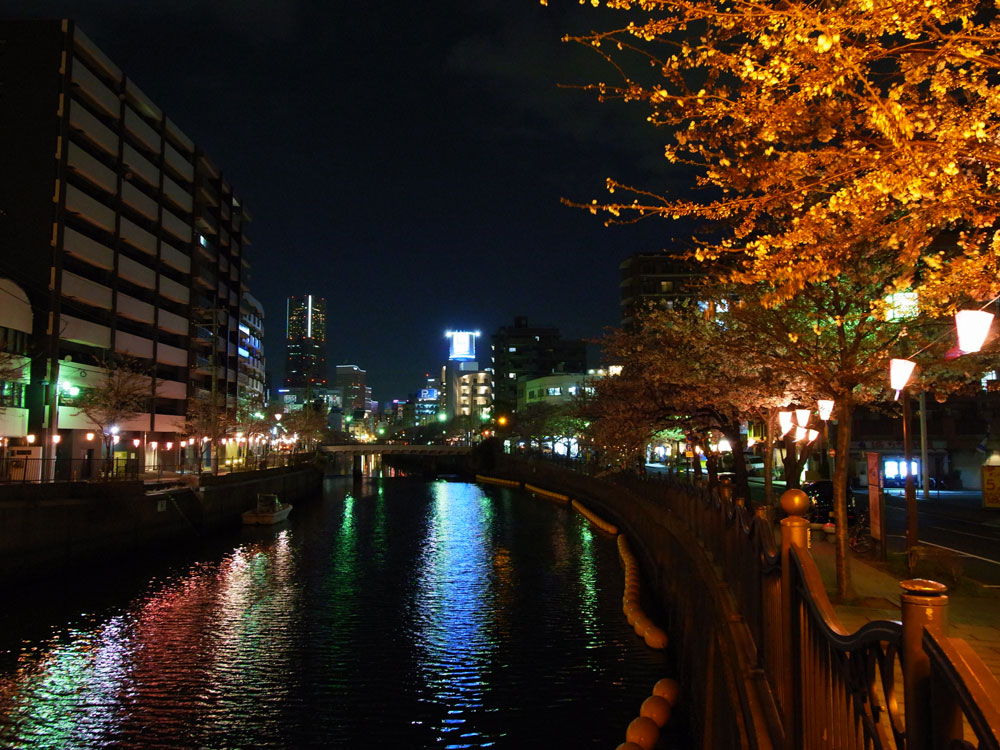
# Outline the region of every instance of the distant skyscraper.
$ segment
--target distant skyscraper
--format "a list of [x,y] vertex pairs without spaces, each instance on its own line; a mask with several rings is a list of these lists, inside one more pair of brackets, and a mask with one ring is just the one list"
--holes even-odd
[[326,363],[326,320],[325,299],[309,295],[289,297],[287,303],[287,355],[285,384],[287,388],[325,387],[327,382]]

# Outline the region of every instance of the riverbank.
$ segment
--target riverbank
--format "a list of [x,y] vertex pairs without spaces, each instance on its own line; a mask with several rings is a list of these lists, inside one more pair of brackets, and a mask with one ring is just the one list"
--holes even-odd
[[292,501],[318,491],[322,484],[322,470],[310,464],[219,476],[201,475],[195,483],[153,484],[147,486],[141,481],[105,482],[66,482],[4,485],[0,497],[0,580],[54,573],[67,566],[126,557],[132,552],[157,546],[184,543],[225,526],[240,523],[240,512],[254,506],[258,493],[276,493],[284,500]]

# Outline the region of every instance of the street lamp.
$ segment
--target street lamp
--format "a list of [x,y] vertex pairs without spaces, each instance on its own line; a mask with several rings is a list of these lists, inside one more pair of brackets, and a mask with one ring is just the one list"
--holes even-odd
[[915,492],[915,486],[911,469],[912,440],[910,432],[910,407],[909,392],[907,386],[915,367],[915,363],[905,359],[892,359],[890,363],[890,385],[894,392],[897,400],[902,392],[903,422],[903,441],[905,476],[905,498],[907,513],[907,521],[906,544],[908,552],[916,546],[918,533],[916,497]]
[[791,431],[794,425],[793,422],[794,413],[791,411],[778,411],[778,419],[781,430],[780,438],[783,438],[787,433]]
[[955,314],[959,350],[963,353],[971,353],[980,351],[989,331],[994,315],[983,310],[961,310]]
[[827,422],[831,417],[835,404],[834,400],[826,399],[819,399],[817,402],[819,416],[822,421]]

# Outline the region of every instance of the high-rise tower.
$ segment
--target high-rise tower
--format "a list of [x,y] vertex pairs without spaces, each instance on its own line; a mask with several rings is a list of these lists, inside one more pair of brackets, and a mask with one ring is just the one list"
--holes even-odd
[[325,388],[327,382],[326,361],[326,318],[325,299],[311,295],[289,297],[287,303],[287,356],[285,384],[287,388],[305,388],[318,387]]

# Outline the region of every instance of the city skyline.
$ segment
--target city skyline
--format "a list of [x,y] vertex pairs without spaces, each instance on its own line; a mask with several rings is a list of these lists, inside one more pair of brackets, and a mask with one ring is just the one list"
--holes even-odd
[[667,224],[606,228],[589,213],[559,204],[562,197],[585,201],[602,195],[606,176],[646,183],[660,171],[658,139],[640,112],[597,102],[591,94],[559,87],[592,81],[602,69],[596,56],[559,40],[564,34],[603,24],[608,16],[573,3],[513,6],[490,2],[446,3],[426,8],[359,8],[344,18],[333,8],[305,3],[248,3],[228,14],[225,4],[190,2],[174,6],[139,7],[95,0],[15,0],[4,7],[5,18],[70,18],[196,141],[217,159],[253,214],[250,288],[265,308],[265,352],[272,385],[282,382],[284,300],[304,290],[328,300],[328,361],[356,363],[368,371],[376,400],[404,397],[445,358],[443,331],[454,326],[493,331],[519,314],[560,328],[568,338],[595,338],[618,321],[618,264],[634,251],[654,252],[669,244]]

